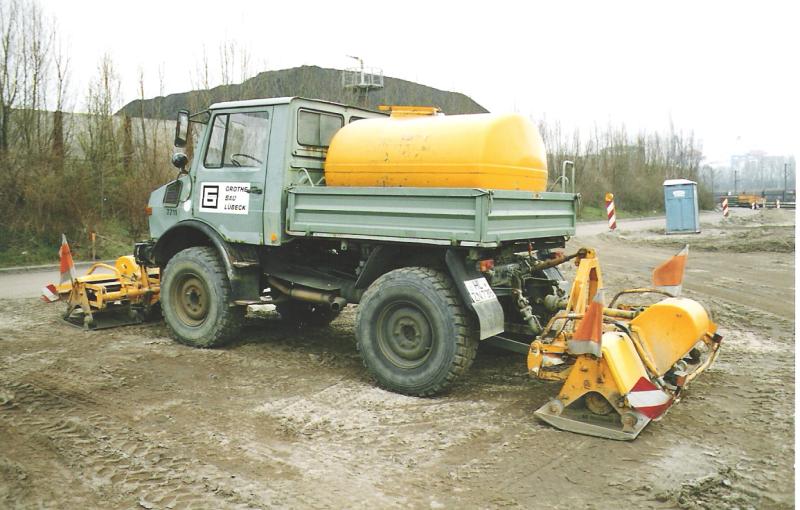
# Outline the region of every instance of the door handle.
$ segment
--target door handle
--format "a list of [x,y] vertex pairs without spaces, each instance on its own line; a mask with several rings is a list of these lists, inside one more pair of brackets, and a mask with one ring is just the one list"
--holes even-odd
[[263,193],[263,189],[257,186],[251,185],[249,188],[249,193],[256,194],[261,194]]

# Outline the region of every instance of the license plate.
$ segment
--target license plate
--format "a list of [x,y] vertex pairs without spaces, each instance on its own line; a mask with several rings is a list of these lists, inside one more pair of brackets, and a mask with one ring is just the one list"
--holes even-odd
[[496,296],[485,278],[481,277],[473,280],[468,280],[464,282],[467,290],[473,303],[479,303],[485,301],[491,300],[496,298]]

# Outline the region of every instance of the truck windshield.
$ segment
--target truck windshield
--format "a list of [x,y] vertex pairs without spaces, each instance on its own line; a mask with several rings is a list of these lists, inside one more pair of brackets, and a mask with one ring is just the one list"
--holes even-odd
[[219,114],[214,117],[203,166],[207,168],[238,167],[260,167],[266,158],[269,130],[269,121],[268,112],[243,112],[230,114]]

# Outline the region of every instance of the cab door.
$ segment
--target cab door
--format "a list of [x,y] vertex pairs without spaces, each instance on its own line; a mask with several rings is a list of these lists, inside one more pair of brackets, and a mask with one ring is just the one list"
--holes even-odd
[[194,180],[193,204],[194,216],[210,224],[228,241],[252,244],[263,244],[263,218],[267,160],[273,107],[256,107],[234,111],[215,111],[211,119]]

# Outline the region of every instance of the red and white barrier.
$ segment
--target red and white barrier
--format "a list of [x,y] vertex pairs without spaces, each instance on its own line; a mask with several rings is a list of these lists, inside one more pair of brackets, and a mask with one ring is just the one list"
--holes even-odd
[[613,231],[617,228],[616,219],[614,200],[614,196],[613,193],[607,193],[605,196],[606,210],[607,212],[609,229]]
[[651,419],[655,419],[662,415],[672,404],[674,400],[673,397],[660,389],[645,377],[641,377],[633,387],[626,397],[629,404],[641,413]]
[[55,302],[59,300],[59,295],[56,288],[53,284],[49,284],[42,289],[41,299],[46,302],[50,303],[51,302]]
[[729,209],[728,200],[727,198],[723,198],[722,203],[722,213],[724,218],[728,218],[729,216]]

